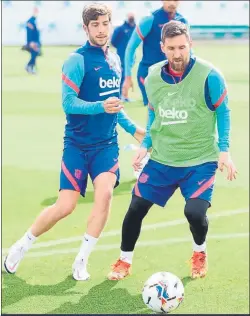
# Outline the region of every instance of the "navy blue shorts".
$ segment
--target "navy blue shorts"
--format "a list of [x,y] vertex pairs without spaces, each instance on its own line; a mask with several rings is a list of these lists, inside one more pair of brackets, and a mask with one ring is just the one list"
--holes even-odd
[[147,77],[148,73],[148,71],[149,67],[142,64],[139,64],[139,66],[137,74],[137,79],[139,87],[140,88],[143,100],[143,102],[145,106],[148,105],[148,100],[144,84],[145,78]]
[[73,190],[81,193],[82,196],[85,196],[88,178],[88,174],[92,181],[101,173],[110,172],[116,174],[117,180],[115,186],[116,188],[119,184],[119,180],[120,176],[118,159],[119,157],[119,149],[117,145],[113,145],[102,149],[97,149],[86,151],[84,151],[72,145],[68,146],[64,148],[61,166],[60,183],[60,190]]
[[150,160],[144,168],[133,190],[133,194],[148,200],[157,205],[164,207],[177,188],[180,188],[182,194],[186,201],[189,199],[196,198],[204,199],[210,203],[211,201],[215,180],[215,176],[218,165],[217,162],[210,162],[191,167],[173,167],[162,164],[152,160]]

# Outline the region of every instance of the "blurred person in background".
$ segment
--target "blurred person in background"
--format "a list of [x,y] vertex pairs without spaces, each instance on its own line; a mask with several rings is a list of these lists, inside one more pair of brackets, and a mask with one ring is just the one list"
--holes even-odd
[[[127,18],[121,26],[116,27],[113,33],[111,40],[112,45],[115,47],[120,58],[121,62],[122,71],[121,86],[122,87],[125,78],[124,74],[125,56],[125,52],[129,41],[134,30],[136,26],[135,21],[135,17],[133,13],[127,13]],[[129,99],[125,99],[126,102]]]
[[27,41],[27,42],[23,49],[27,50],[30,53],[31,57],[28,63],[25,68],[28,73],[32,74],[36,74],[36,61],[37,57],[41,54],[41,52],[40,33],[37,27],[36,21],[39,12],[38,8],[34,8],[33,14],[28,20],[26,23]]
[[161,31],[164,24],[172,20],[180,21],[187,24],[187,20],[180,14],[177,11],[180,1],[162,1],[162,7],[152,13],[152,14],[141,19],[135,29],[127,46],[125,54],[125,78],[122,89],[123,98],[128,98],[128,92],[130,88],[133,88],[132,74],[132,68],[134,64],[134,60],[135,52],[142,41],[143,47],[142,59],[139,65],[137,76],[138,84],[140,88],[144,105],[148,106],[148,100],[144,85],[144,81],[148,74],[149,67],[158,62],[165,60],[165,56],[160,47],[161,35]]

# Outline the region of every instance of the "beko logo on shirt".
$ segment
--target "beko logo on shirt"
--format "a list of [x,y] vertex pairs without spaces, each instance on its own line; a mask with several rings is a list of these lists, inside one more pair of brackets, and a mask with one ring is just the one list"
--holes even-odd
[[99,87],[102,89],[107,89],[105,88],[111,89],[104,92],[99,93],[99,96],[114,95],[120,92],[120,85],[121,79],[114,76],[113,77],[112,79],[106,79],[106,80],[101,77],[99,79]]
[[186,110],[176,110],[176,108],[169,109],[165,110],[160,106],[159,107],[159,113],[160,117],[169,119],[173,119],[170,121],[162,121],[161,125],[173,125],[183,123],[187,123],[188,113]]
[[101,77],[99,79],[99,85],[101,89],[110,88],[120,88],[120,79],[115,77],[111,78],[113,79],[108,79],[106,80]]

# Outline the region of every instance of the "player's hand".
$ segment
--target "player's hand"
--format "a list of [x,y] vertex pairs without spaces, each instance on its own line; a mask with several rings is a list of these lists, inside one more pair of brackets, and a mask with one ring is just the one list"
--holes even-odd
[[134,136],[135,139],[141,144],[141,143],[145,136],[146,131],[145,130],[145,129],[138,127],[137,128],[133,136]]
[[147,149],[145,148],[140,148],[137,152],[134,158],[133,159],[133,167],[135,171],[137,171],[141,170],[142,166],[142,163],[141,162],[143,158],[147,155]]
[[38,51],[38,47],[36,42],[30,42],[29,45],[30,48],[36,51]]
[[120,112],[123,108],[124,107],[121,100],[119,98],[115,97],[111,97],[104,101],[104,108],[106,113],[113,114]]
[[127,76],[124,81],[122,89],[122,96],[126,99],[128,99],[128,92],[131,87],[133,92],[133,83],[132,78],[131,76]]
[[221,152],[219,156],[218,167],[221,172],[223,172],[225,167],[227,170],[227,179],[231,181],[234,179],[236,179],[237,171],[235,166],[230,156],[229,152]]

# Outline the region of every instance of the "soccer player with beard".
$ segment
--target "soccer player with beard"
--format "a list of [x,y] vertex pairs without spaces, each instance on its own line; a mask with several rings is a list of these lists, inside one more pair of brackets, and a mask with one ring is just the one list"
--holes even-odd
[[83,26],[88,36],[87,43],[72,53],[63,65],[62,84],[62,104],[67,120],[65,128],[64,147],[61,168],[59,196],[55,204],[44,209],[23,237],[11,247],[4,263],[6,271],[10,273],[15,273],[26,252],[30,249],[35,240],[44,233],[49,230],[60,220],[72,213],[75,208],[80,195],[85,196],[88,174],[92,180],[94,188],[94,205],[88,219],[86,232],[83,238],[82,244],[73,264],[73,277],[77,280],[87,280],[89,276],[86,268],[89,256],[98,240],[108,218],[114,187],[119,185],[119,151],[116,127],[118,123],[139,141],[144,137],[144,131],[136,126],[126,115],[123,111],[123,106],[119,98],[120,92],[121,69],[118,55],[109,50],[108,45],[111,28],[111,11],[106,5],[95,3],[85,7],[83,11]]
[[[145,82],[146,91],[149,99],[149,117],[146,135],[134,160],[134,167],[137,171],[148,150],[152,148],[151,158],[145,167],[134,188],[131,203],[123,222],[120,258],[113,266],[108,278],[112,280],[124,279],[130,272],[135,245],[140,233],[143,220],[154,203],[163,208],[178,187],[186,201],[184,212],[189,224],[193,239],[193,254],[191,258],[191,274],[192,278],[204,277],[207,272],[207,258],[206,237],[208,230],[207,211],[211,203],[217,167],[220,171],[227,169],[227,179],[231,181],[236,178],[237,172],[229,153],[230,115],[226,85],[222,74],[210,63],[191,54],[191,41],[189,32],[186,25],[178,21],[171,21],[163,26],[161,38],[161,48],[168,59],[151,67]],[[218,132],[218,144],[217,141],[216,132]]]

